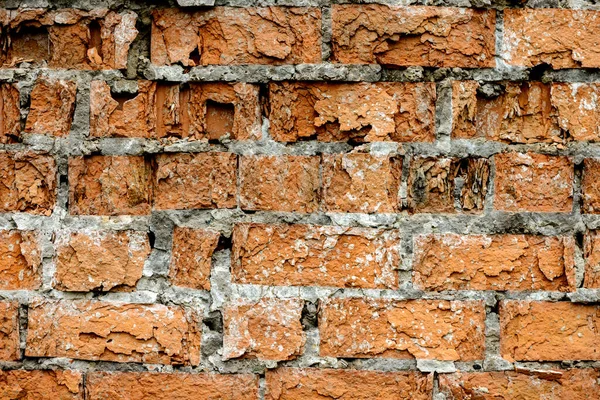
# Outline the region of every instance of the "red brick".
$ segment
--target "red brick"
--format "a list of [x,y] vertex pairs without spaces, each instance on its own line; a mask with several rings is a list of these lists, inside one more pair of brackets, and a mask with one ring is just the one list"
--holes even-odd
[[0,302],[0,361],[15,361],[20,359],[19,319],[19,304],[16,302]]
[[600,12],[587,10],[545,9],[506,9],[504,15],[504,23],[503,48],[505,53],[503,56],[509,64],[528,67],[544,64],[549,64],[553,69],[570,68],[595,68],[600,67],[600,53],[596,50],[600,44],[600,24]]
[[224,333],[223,338],[223,359],[244,358],[256,358],[262,360],[271,360],[280,361],[293,359],[302,353],[305,341],[305,337],[301,323],[303,300],[293,299],[264,298],[258,301],[242,300],[233,301],[223,308]]
[[270,130],[275,141],[291,142],[315,138],[320,141],[330,142],[352,140],[362,142],[391,141],[402,142],[433,142],[435,138],[435,108],[436,92],[434,83],[381,82],[373,83],[325,83],[303,82],[282,82],[269,84]]
[[69,159],[69,197],[70,213],[74,215],[144,215],[150,213],[151,188],[151,174],[150,163],[145,160],[143,156],[97,156],[78,157]]
[[20,96],[18,88],[16,84],[1,83],[0,86],[0,143],[15,143],[20,135],[21,128],[20,123]]
[[149,363],[155,364],[198,365],[200,354],[200,339],[199,316],[194,311],[177,306],[131,304],[78,300],[71,301],[47,300],[36,300],[29,305],[26,357],[66,357],[85,360]]
[[30,133],[46,134],[57,136],[65,136],[69,134],[74,116],[77,87],[77,82],[44,78],[40,78],[36,83],[31,93],[31,104],[25,127],[25,132]]
[[290,368],[267,369],[266,376],[266,383],[267,387],[266,400],[293,400],[297,399],[314,400],[324,399],[355,400],[401,400],[405,399],[420,400],[431,400],[433,384],[433,374],[427,375],[416,372],[389,372],[308,368],[304,369]]
[[154,208],[159,210],[174,209],[193,209],[232,208],[236,207],[236,192],[237,184],[236,180],[237,158],[236,154],[217,152],[207,153],[168,153],[158,154],[155,159],[156,167],[154,182]]
[[528,235],[483,235],[435,234],[416,236],[413,265],[414,283],[418,288],[426,290],[549,290],[572,291],[576,289],[574,262],[575,242],[573,238],[563,237],[548,237]]
[[528,153],[502,153],[494,156],[496,169],[494,207],[498,210],[513,212],[572,212],[574,168],[572,161],[567,157]]
[[176,227],[173,234],[173,241],[169,277],[172,284],[176,286],[186,287],[197,289],[210,290],[210,279],[212,260],[211,258],[218,244],[220,233],[204,229],[196,229]]
[[482,301],[411,300],[407,301],[384,299],[352,298],[329,298],[321,302],[321,310],[319,314],[320,348],[320,355],[325,357],[366,358],[377,357],[430,359],[452,361],[470,361],[483,359],[485,347],[485,307]]
[[507,300],[500,303],[500,344],[502,357],[509,361],[550,361],[573,360],[600,360],[600,333],[598,329],[600,325],[600,307],[593,305],[587,305],[564,302],[511,301]]
[[245,210],[266,210],[309,213],[318,211],[319,205],[319,192],[320,188],[319,169],[320,160],[318,156],[297,156],[286,155],[282,156],[240,156],[240,198],[241,208]]
[[179,63],[185,66],[220,64],[224,65],[247,64],[286,64],[317,63],[321,62],[321,13],[319,8],[273,7],[255,8],[215,7],[209,9],[190,12],[176,9],[162,9],[154,11],[151,38],[151,60],[153,64],[164,65]]
[[258,376],[249,374],[164,373],[134,372],[91,372],[86,375],[86,398],[90,400],[116,400],[120,399],[139,400],[167,400],[174,399],[185,400],[208,399],[233,400],[258,400]]
[[35,290],[39,288],[42,280],[41,249],[38,240],[38,234],[32,231],[0,230],[0,290]]
[[232,275],[234,282],[243,284],[309,286],[322,286],[394,289],[398,287],[398,279],[396,271],[400,263],[399,248],[400,236],[398,231],[363,228],[350,228],[334,226],[249,224],[245,223],[235,225],[232,237],[233,244],[232,255]]
[[69,233],[64,232],[56,242],[56,272],[54,276],[55,286],[58,290],[75,291],[108,291],[112,289],[133,290],[137,282],[142,276],[144,264],[151,251],[147,232],[125,231],[114,232],[108,231],[81,231]]
[[83,400],[84,396],[82,373],[77,371],[43,370],[8,370],[6,371],[0,371],[0,399],[45,400]]
[[588,231],[584,238],[584,246],[585,268],[584,281],[583,286],[586,288],[600,288],[600,230]]
[[583,172],[581,185],[582,195],[582,212],[592,214],[600,214],[600,159],[585,159],[583,165]]
[[399,208],[398,200],[398,193],[401,175],[402,161],[400,157],[390,156],[374,156],[369,154],[355,153],[347,154],[323,155],[323,206],[325,211],[338,212],[387,213],[397,212]]
[[337,62],[349,64],[380,64],[396,66],[456,67],[477,68],[495,66],[494,54],[495,50],[495,11],[445,7],[416,7],[376,5],[360,5],[348,4],[332,6],[332,39],[333,59]]

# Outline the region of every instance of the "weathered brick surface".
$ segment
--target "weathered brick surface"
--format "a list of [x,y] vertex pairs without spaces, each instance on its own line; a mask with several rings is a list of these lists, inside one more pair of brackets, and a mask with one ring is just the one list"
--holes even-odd
[[600,311],[597,305],[590,305],[565,302],[547,302],[507,300],[500,303],[500,322],[501,328],[500,337],[501,353],[502,357],[510,361],[548,361],[571,360],[600,360],[600,335],[598,328],[600,321]]
[[361,358],[377,357],[430,359],[454,361],[480,360],[484,358],[485,342],[485,307],[482,301],[460,301],[428,300],[399,301],[395,300],[358,298],[338,299],[333,298],[322,301],[319,317],[320,351],[321,356]]
[[0,361],[14,361],[20,359],[19,336],[19,306],[17,302],[2,301],[0,304]]
[[0,86],[0,143],[15,143],[20,135],[20,95],[19,90],[16,84],[1,83]]
[[44,400],[84,400],[83,379],[83,375],[81,372],[69,370],[32,370],[28,371],[24,370],[8,370],[4,371],[0,371],[0,399]]
[[266,400],[287,400],[300,399],[313,400],[334,398],[344,400],[350,399],[367,400],[399,400],[404,399],[429,400],[432,394],[433,376],[412,372],[390,372],[343,370],[308,368],[304,369],[294,368],[281,368],[274,370],[268,370],[266,374],[266,383],[267,387]]
[[41,251],[38,233],[31,231],[3,230],[0,233],[0,290],[34,290],[40,287],[42,279]]
[[176,227],[173,234],[173,241],[169,275],[170,280],[173,285],[198,289],[210,290],[210,275],[212,263],[211,257],[217,246],[220,237],[219,233],[210,230]]
[[121,362],[140,362],[158,364],[172,364],[195,365],[199,364],[200,344],[199,316],[191,310],[178,306],[128,304],[78,300],[73,301],[37,300],[29,305],[26,356],[33,357],[66,357],[85,360],[99,360]]
[[398,278],[395,270],[400,264],[399,245],[400,236],[398,231],[363,228],[347,228],[332,226],[265,224],[237,224],[233,230],[232,269],[233,280],[238,283],[268,285],[317,286],[325,286],[393,289],[398,287]]
[[585,267],[584,282],[583,286],[587,288],[600,288],[600,230],[588,231],[584,239],[584,247]]
[[57,136],[67,136],[70,130],[74,113],[77,88],[77,84],[73,81],[57,80],[53,80],[41,78],[35,85],[31,93],[31,101],[30,108],[25,127],[25,132],[30,133],[46,134]]
[[567,237],[549,237],[526,235],[484,235],[436,234],[416,236],[413,264],[414,282],[417,287],[427,290],[550,290],[573,291],[576,287],[574,254],[575,248],[575,240]]
[[581,186],[582,196],[582,213],[596,214],[600,213],[600,185],[598,184],[600,181],[600,159],[585,159],[583,163],[583,170]]

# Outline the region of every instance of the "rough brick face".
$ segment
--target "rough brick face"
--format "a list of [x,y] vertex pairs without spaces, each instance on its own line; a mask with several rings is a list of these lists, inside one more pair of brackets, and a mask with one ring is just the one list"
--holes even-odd
[[217,246],[220,236],[218,232],[202,229],[196,229],[176,227],[173,234],[173,241],[169,275],[170,280],[173,285],[198,289],[210,290],[210,274],[212,262],[211,257]]
[[315,400],[323,399],[360,400],[401,400],[405,399],[422,400],[427,400],[431,399],[433,383],[433,376],[421,374],[416,372],[390,372],[343,370],[308,368],[304,369],[290,368],[281,368],[274,370],[266,370],[266,383],[267,387],[266,400],[292,400],[296,399]]
[[500,303],[500,320],[501,328],[500,337],[501,353],[502,357],[510,361],[549,361],[572,360],[600,360],[600,335],[598,328],[600,321],[600,312],[597,305],[590,305],[561,302],[511,301],[507,300]]
[[573,163],[568,157],[552,156],[542,154],[526,153],[502,153],[494,156],[496,169],[494,207],[498,210],[513,212],[570,212],[572,208],[574,169]]
[[76,301],[38,300],[29,306],[26,357],[67,357],[76,359],[165,364],[198,365],[200,352],[200,335],[198,315],[179,306],[149,305],[130,304],[75,300]]
[[358,63],[374,63],[395,66],[462,67],[470,68],[495,66],[494,49],[495,11],[452,8],[448,7],[393,7],[382,5],[334,5],[332,9],[332,39],[333,55],[336,62],[349,64]]
[[20,135],[21,126],[20,125],[20,106],[19,91],[16,84],[1,83],[0,86],[0,143],[14,143]]
[[363,142],[389,141],[406,142],[431,142],[435,139],[434,126],[434,115],[436,92],[434,83],[405,83],[387,82],[350,84],[293,82],[283,82],[269,84],[269,91],[271,134],[276,141],[289,142],[316,138],[320,141],[330,142],[352,140]]
[[30,133],[46,134],[57,136],[67,136],[70,130],[74,113],[77,88],[77,82],[61,80],[52,80],[43,78],[38,80],[31,93],[31,104],[25,127],[25,132]]
[[322,301],[319,317],[320,345],[320,356],[363,358],[377,357],[430,359],[454,361],[480,360],[484,358],[485,338],[484,334],[485,308],[483,302],[472,301],[417,300],[407,301],[357,298],[337,299],[333,298]]
[[84,400],[83,380],[82,373],[77,371],[43,370],[33,370],[29,371],[21,370],[10,370],[6,371],[0,371],[0,398],[5,399],[46,400]]
[[551,290],[571,291],[575,289],[574,239],[525,235],[482,235],[438,234],[416,236],[413,264],[414,282],[417,287],[427,290]]
[[336,226],[245,224],[237,224],[233,230],[232,273],[234,281],[238,283],[267,285],[322,286],[393,289],[398,287],[398,279],[395,270],[400,263],[399,250],[400,235],[398,231],[363,228],[345,228]]
[[20,341],[19,336],[19,306],[17,302],[0,302],[0,361],[14,361],[20,359],[20,350],[19,345]]
[[31,231],[0,230],[0,290],[34,290],[39,288],[41,284],[41,251],[38,239],[38,233]]
[[585,159],[583,165],[583,173],[581,185],[582,195],[582,212],[592,214],[600,214],[600,159]]
[[600,288],[600,231],[595,230],[587,232],[584,239],[584,247],[585,267],[584,282],[583,286],[587,288]]

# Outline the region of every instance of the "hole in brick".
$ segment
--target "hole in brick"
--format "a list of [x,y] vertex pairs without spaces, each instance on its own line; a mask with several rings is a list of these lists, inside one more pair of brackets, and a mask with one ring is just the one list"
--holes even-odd
[[101,27],[98,21],[94,20],[95,21],[91,21],[88,27],[90,36],[89,49],[96,48],[97,53],[102,59],[102,46],[101,31]]
[[233,104],[220,103],[209,100],[206,103],[206,132],[210,140],[211,139],[218,139],[227,134],[231,134],[233,126],[235,110]]
[[137,93],[111,93],[111,96],[114,100],[118,102],[117,108],[115,109],[119,110],[123,110],[124,103],[137,97]]
[[47,27],[23,26],[19,31],[10,34],[11,44],[6,62],[10,64],[13,60],[24,61],[39,61],[48,60],[52,50]]

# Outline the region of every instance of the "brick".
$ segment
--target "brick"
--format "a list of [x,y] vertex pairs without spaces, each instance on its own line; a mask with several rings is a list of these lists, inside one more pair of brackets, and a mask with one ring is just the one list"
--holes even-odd
[[416,372],[385,372],[375,371],[307,368],[303,369],[295,368],[280,368],[266,370],[266,400],[286,400],[303,399],[307,400],[332,399],[346,400],[350,399],[359,400],[400,400],[404,399],[423,400],[431,400],[433,384],[433,374],[426,375]]
[[576,289],[574,258],[575,243],[573,238],[565,237],[548,237],[528,235],[482,235],[432,234],[415,237],[413,268],[413,277],[415,286],[421,289],[433,291],[450,290],[529,290],[572,291]]
[[56,249],[56,255],[55,259],[56,271],[54,276],[55,288],[68,291],[108,291],[114,289],[129,291],[134,290],[137,282],[142,276],[144,264],[151,251],[147,233],[135,231],[121,231],[117,232],[105,231],[79,231],[77,232],[62,232],[55,243]]
[[41,250],[37,233],[32,231],[0,230],[0,290],[36,290],[41,286],[42,280]]
[[140,372],[91,372],[86,375],[86,398],[90,400],[115,400],[119,399],[140,400],[152,399],[157,400],[164,400],[177,399],[184,400],[207,399],[236,400],[258,400],[258,376],[250,374],[162,373]]
[[8,44],[0,52],[0,63],[4,67],[13,67],[25,61],[36,67],[65,68],[93,70],[106,69],[126,69],[129,47],[139,32],[135,29],[137,14],[131,11],[117,12],[101,9],[87,11],[76,9],[63,9],[53,10],[35,9],[11,10],[1,9],[0,14],[0,25],[3,31],[11,32]]
[[556,117],[557,123],[564,133],[567,138],[574,141],[600,142],[600,112],[597,106],[597,100],[600,95],[600,85],[596,83],[560,83],[556,82],[552,84],[551,95],[552,104]]
[[204,229],[195,229],[179,227],[175,227],[173,235],[172,255],[171,256],[169,278],[172,284],[176,286],[186,287],[197,289],[210,290],[210,279],[212,260],[211,258],[218,244],[220,235],[218,232]]
[[320,141],[329,142],[351,140],[361,142],[392,141],[399,142],[433,142],[435,138],[435,108],[436,92],[434,83],[382,82],[368,83],[271,82],[269,86],[269,115],[271,135],[276,141],[293,142],[315,138]]
[[583,171],[581,184],[582,196],[582,205],[581,209],[583,213],[594,214],[600,214],[600,185],[598,184],[600,181],[600,159],[585,159],[583,163]]
[[385,299],[352,298],[329,298],[321,302],[318,325],[320,334],[320,355],[325,357],[364,358],[376,357],[430,359],[450,361],[470,361],[483,359],[485,347],[485,307],[482,301],[411,300],[405,301]]
[[600,231],[595,230],[587,232],[584,238],[584,248],[585,266],[583,287],[588,288],[600,288]]
[[521,373],[511,371],[444,374],[439,375],[440,392],[444,394],[446,399],[479,399],[484,400],[507,399],[552,400],[596,398],[600,396],[600,386],[596,383],[600,375],[598,371],[590,368],[559,371],[536,371]]
[[509,64],[528,67],[544,64],[549,64],[553,69],[570,68],[595,68],[600,67],[600,53],[597,49],[600,44],[600,27],[598,23],[600,16],[599,11],[583,10],[536,9],[509,9],[504,14],[503,56]]
[[16,361],[21,358],[20,354],[19,321],[19,304],[15,302],[0,301],[0,361]]
[[156,167],[154,181],[154,208],[159,210],[176,209],[193,209],[232,208],[236,207],[236,197],[237,183],[236,179],[237,163],[237,158],[235,154],[219,152],[209,152],[207,153],[182,153],[158,154],[155,158]]
[[[489,160],[482,158],[463,158],[415,157],[411,162],[407,181],[408,191],[407,208],[412,213],[481,213],[483,210],[489,182],[490,170]],[[460,193],[455,194],[458,180],[462,182]]]
[[319,63],[321,59],[321,9],[306,7],[275,7],[253,8],[215,7],[209,9],[192,12],[175,9],[166,9],[154,10],[151,37],[151,60],[153,64],[166,65],[179,63],[185,66],[205,65],[270,64],[275,65],[309,63]]
[[376,5],[349,5],[333,5],[332,10],[332,42],[333,58],[335,62],[350,64],[381,64],[394,66],[456,67],[478,68],[495,66],[495,11],[445,7],[416,7]]
[[70,213],[74,215],[145,215],[150,213],[151,187],[151,172],[150,163],[142,156],[105,156],[96,155],[90,156],[70,158],[68,172]]
[[290,286],[324,286],[392,289],[398,288],[398,279],[396,270],[400,264],[399,231],[364,228],[351,228],[332,226],[296,225],[243,223],[235,225],[232,237],[232,278],[235,283],[249,284]]
[[67,370],[63,371],[57,370],[6,370],[0,372],[0,399],[45,400],[84,400],[83,380],[81,372]]
[[26,151],[24,152],[0,152],[0,212],[23,212],[48,216],[52,214],[56,199],[56,176],[57,172],[55,160],[51,155]]
[[200,354],[200,330],[198,313],[180,306],[166,306],[158,304],[147,305],[78,300],[71,301],[45,300],[40,299],[32,302],[29,307],[28,318],[28,328],[25,354],[29,357],[66,357],[85,360],[184,365],[198,365]]
[[402,157],[388,156],[377,156],[359,153],[351,153],[347,154],[323,155],[323,207],[325,211],[338,212],[387,213],[397,212],[399,208],[398,195],[402,166]]
[[497,210],[512,212],[572,212],[574,166],[571,160],[567,157],[530,153],[502,153],[494,156],[496,168],[494,206]]
[[4,144],[9,143],[16,143],[20,135],[21,128],[20,123],[20,94],[16,84],[2,83],[0,86],[0,143]]
[[40,78],[36,83],[31,93],[30,99],[30,108],[25,127],[25,132],[51,135],[56,136],[65,136],[69,134],[74,116],[77,87],[77,83],[73,81],[69,81],[44,78]]
[[500,302],[500,348],[502,357],[509,361],[550,361],[573,360],[600,360],[600,334],[597,328],[600,323],[600,307],[593,305],[578,304],[567,302],[507,301]]
[[245,210],[266,210],[307,213],[316,212],[319,207],[319,192],[320,188],[319,169],[320,161],[318,156],[297,156],[286,155],[282,156],[240,156],[240,198],[241,208]]
[[224,360],[238,358],[255,358],[261,360],[269,360],[280,361],[294,359],[302,353],[305,341],[305,337],[301,323],[302,312],[304,301],[297,299],[262,298],[258,301],[241,300],[234,301],[223,307],[223,315],[224,332],[223,339],[223,356]]

